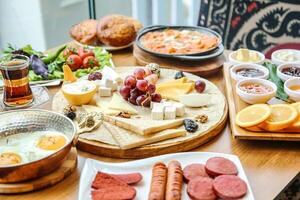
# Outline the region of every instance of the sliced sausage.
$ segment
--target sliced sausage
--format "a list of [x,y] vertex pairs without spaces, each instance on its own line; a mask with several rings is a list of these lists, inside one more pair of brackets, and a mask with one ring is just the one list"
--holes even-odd
[[181,166],[179,162],[175,160],[174,161],[170,161],[168,165],[168,176],[167,180],[166,193],[165,200],[180,200],[181,198],[181,194],[183,178],[183,174]]
[[229,200],[236,199],[243,197],[247,192],[247,185],[242,179],[237,176],[233,175],[222,175],[217,177],[216,177],[213,182],[213,188],[217,195],[221,198],[225,200]]
[[238,173],[238,172],[237,168],[233,162],[228,159],[221,157],[215,157],[208,159],[205,166],[206,171],[210,176],[215,177],[221,175],[237,175]]
[[92,191],[91,194],[93,200],[131,200],[135,198],[136,194],[136,190],[130,186],[111,186],[109,187],[103,188],[95,190]]
[[141,181],[143,177],[142,176],[140,173],[131,173],[129,174],[108,174],[111,176],[126,183],[130,185],[135,184],[136,184]]
[[127,186],[127,184],[126,183],[111,176],[107,174],[102,172],[98,172],[92,184],[92,188],[97,189],[105,188],[115,186]]
[[188,182],[193,178],[200,176],[205,177],[209,177],[207,173],[206,174],[205,166],[202,164],[198,164],[194,163],[194,164],[187,165],[183,170],[183,175],[186,182]]
[[213,187],[213,179],[206,177],[199,176],[190,180],[187,186],[187,192],[190,198],[194,200],[215,200],[217,197],[214,192]]
[[160,162],[158,162],[153,166],[152,173],[151,183],[149,195],[148,196],[148,200],[164,200],[165,196],[165,192],[167,180],[167,168],[165,164]]

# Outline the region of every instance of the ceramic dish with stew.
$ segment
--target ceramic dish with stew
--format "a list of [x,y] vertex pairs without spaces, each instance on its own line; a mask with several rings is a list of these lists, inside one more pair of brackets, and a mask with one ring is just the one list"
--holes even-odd
[[265,58],[264,54],[263,54],[259,52],[254,50],[244,49],[238,49],[238,50],[231,52],[228,57],[230,62],[234,64],[251,64],[249,63],[256,64],[261,64],[264,62]]
[[277,75],[283,82],[291,78],[298,77],[300,77],[300,63],[287,63],[285,64],[279,65],[277,68]]
[[157,56],[166,57],[186,56],[199,55],[203,55],[208,54],[213,51],[217,49],[221,44],[222,40],[219,34],[212,30],[207,28],[195,26],[167,26],[160,25],[156,26],[149,26],[142,29],[137,36],[136,43],[139,48],[147,52]]
[[290,49],[281,49],[273,52],[271,56],[271,59],[274,64],[279,65],[287,63],[300,63],[300,50]]
[[292,78],[288,80],[284,83],[284,90],[287,95],[289,95],[289,98],[294,101],[296,102],[300,101],[300,77],[296,77],[298,78]]
[[266,68],[260,65],[256,64],[236,64],[238,65],[234,65],[230,70],[230,74],[232,78],[236,81],[252,78],[267,79],[269,76],[269,70]]
[[75,128],[73,122],[62,114],[44,110],[34,109],[29,110],[21,110],[4,112],[0,114],[0,183],[10,183],[23,181],[39,177],[50,173],[59,167],[70,151],[75,134]]
[[273,82],[267,80],[254,78],[250,78],[252,79],[247,79],[239,81],[236,85],[236,91],[239,97],[245,102],[251,104],[265,103],[275,96],[276,95],[277,87]]

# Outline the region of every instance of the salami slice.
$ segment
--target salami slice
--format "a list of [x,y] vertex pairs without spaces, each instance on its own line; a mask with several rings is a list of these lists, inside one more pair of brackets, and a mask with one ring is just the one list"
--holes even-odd
[[99,189],[114,186],[127,186],[127,184],[126,183],[111,176],[107,174],[102,172],[98,172],[92,184],[92,188],[97,189]]
[[221,157],[215,157],[208,159],[205,166],[206,171],[210,176],[215,177],[221,175],[237,175],[238,173],[238,172],[237,168],[233,162],[228,159]]
[[135,198],[136,194],[136,190],[130,186],[111,186],[109,187],[103,188],[92,191],[91,196],[92,196],[92,200],[131,200]]
[[222,175],[217,177],[216,177],[213,182],[213,188],[217,195],[221,198],[225,200],[229,200],[236,199],[243,197],[247,192],[247,185],[243,180],[238,177],[234,175]]
[[200,176],[205,177],[209,177],[207,173],[206,174],[205,166],[202,164],[195,163],[193,164],[188,165],[183,169],[183,173],[184,179],[187,183],[188,182],[193,178]]
[[143,177],[142,176],[140,173],[132,173],[128,174],[108,174],[111,176],[126,183],[130,185],[136,184],[141,181]]
[[187,192],[190,198],[194,200],[215,200],[217,197],[214,192],[213,187],[213,179],[206,177],[199,176],[190,180],[187,186]]

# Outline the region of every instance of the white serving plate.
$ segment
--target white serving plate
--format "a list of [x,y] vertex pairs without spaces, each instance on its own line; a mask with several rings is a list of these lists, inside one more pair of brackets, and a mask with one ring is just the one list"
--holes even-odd
[[[119,163],[110,163],[87,159],[81,173],[79,193],[79,200],[87,200],[91,199],[91,184],[94,179],[97,172],[101,171],[109,173],[129,173],[138,172],[142,174],[143,178],[141,182],[134,186],[137,192],[135,200],[147,200],[150,187],[152,171],[152,167],[155,163],[160,161],[166,164],[172,160],[178,160],[181,164],[183,169],[187,165],[193,163],[201,163],[205,164],[208,159],[212,157],[219,156],[229,159],[234,162],[237,167],[239,174],[237,175],[247,183],[248,190],[246,195],[241,200],[254,200],[254,196],[241,163],[238,157],[234,155],[218,153],[206,152],[188,152],[186,153],[182,153],[168,154],[134,161]],[[182,195],[182,200],[190,200],[186,192],[186,184],[183,184]]]

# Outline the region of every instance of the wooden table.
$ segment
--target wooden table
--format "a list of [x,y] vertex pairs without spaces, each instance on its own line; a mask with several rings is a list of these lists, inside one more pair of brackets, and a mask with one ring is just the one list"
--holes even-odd
[[[236,140],[231,137],[229,125],[227,125],[223,132],[213,140],[193,150],[194,151],[217,152],[232,154],[239,156],[254,193],[256,199],[261,200],[273,199],[283,188],[300,170],[300,142],[294,142],[262,141],[254,141]],[[18,195],[0,195],[0,200],[41,200],[73,200],[78,198],[79,183],[81,170],[84,164],[86,158],[91,158],[107,162],[122,162],[128,160],[122,159],[116,159],[96,156],[91,154],[79,151],[78,167],[74,173],[63,181],[52,187],[38,191],[30,193]],[[137,64],[132,54],[131,49],[113,53],[113,60],[116,66],[133,66]],[[224,92],[224,81],[221,72],[210,78],[207,78],[213,82]],[[59,87],[51,88],[49,90],[52,95],[58,91]],[[49,110],[51,107],[51,103],[49,103],[43,107]]]

